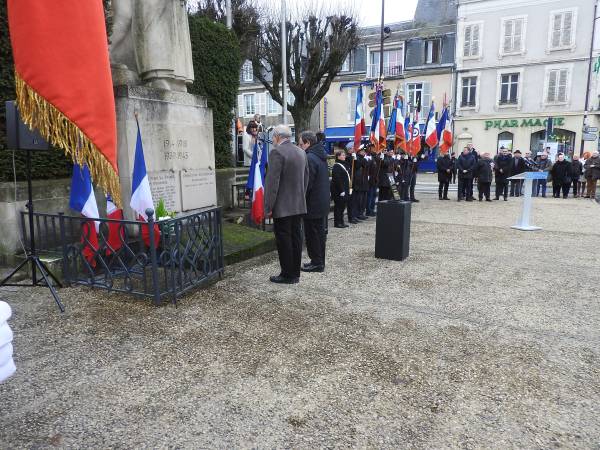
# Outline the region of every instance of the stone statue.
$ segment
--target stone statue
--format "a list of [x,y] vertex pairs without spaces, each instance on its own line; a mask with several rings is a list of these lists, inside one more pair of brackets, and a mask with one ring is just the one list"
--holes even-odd
[[143,84],[162,89],[187,92],[186,84],[191,84],[194,80],[190,36],[186,4],[186,0],[112,0],[113,28],[111,36],[110,55],[115,84]]

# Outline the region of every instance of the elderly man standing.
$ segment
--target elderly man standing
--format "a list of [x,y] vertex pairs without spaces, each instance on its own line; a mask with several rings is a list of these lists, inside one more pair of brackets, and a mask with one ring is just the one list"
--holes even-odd
[[275,283],[292,284],[299,282],[301,262],[302,244],[302,235],[301,230],[302,216],[307,213],[306,194],[309,178],[309,169],[306,153],[291,142],[292,133],[289,127],[285,125],[279,125],[273,129],[273,140],[274,146],[269,155],[269,166],[265,186],[265,214],[274,219],[274,231],[281,269],[280,275],[270,277],[270,281]]
[[596,195],[597,183],[600,178],[600,154],[598,151],[594,151],[591,157],[585,163],[584,167],[587,184],[587,192],[585,198],[595,199]]

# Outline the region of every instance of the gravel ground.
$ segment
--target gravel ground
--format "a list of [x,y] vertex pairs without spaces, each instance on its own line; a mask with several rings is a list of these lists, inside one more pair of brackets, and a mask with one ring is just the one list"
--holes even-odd
[[600,310],[598,290],[600,205],[584,200],[540,199],[535,201],[534,222],[545,230],[529,234],[509,229],[518,216],[519,202],[469,203],[443,202],[425,196],[413,209],[411,256],[406,262],[379,261],[373,257],[375,221],[330,232],[327,271],[323,274],[305,274],[297,286],[277,286],[266,280],[279,269],[274,253],[228,268],[225,280],[181,300],[178,307],[155,308],[141,301],[79,288],[60,291],[68,312],[60,315],[44,289],[0,292],[14,309],[16,375],[0,387],[0,448],[76,447],[231,448],[492,448],[600,448]]

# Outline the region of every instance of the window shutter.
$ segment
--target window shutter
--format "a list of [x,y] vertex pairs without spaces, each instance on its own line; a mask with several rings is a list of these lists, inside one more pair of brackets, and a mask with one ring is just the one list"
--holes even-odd
[[523,36],[523,26],[524,22],[523,19],[517,19],[514,23],[514,32],[513,51],[518,52],[516,51],[520,52],[522,48]]
[[563,20],[562,33],[561,46],[571,46],[571,41],[572,27],[573,13],[570,11],[563,13]]
[[561,30],[562,14],[555,14],[553,17],[552,35],[552,39],[551,44],[553,48],[560,46],[561,36]]
[[466,57],[471,56],[471,38],[472,26],[470,25],[465,27],[464,34],[464,41],[463,56]]
[[553,70],[549,72],[548,86],[547,93],[547,102],[555,102],[556,100],[556,94],[557,75],[558,71]]
[[471,52],[471,56],[477,56],[479,55],[479,51],[480,37],[479,38],[480,30],[480,25],[473,25],[472,35]]
[[256,96],[256,113],[261,115],[262,116],[266,115],[266,93],[257,93]]
[[421,98],[422,110],[421,116],[424,122],[426,121],[430,110],[432,93],[431,90],[431,82],[423,82],[422,93],[422,100]]
[[505,53],[509,53],[513,51],[513,26],[513,22],[512,20],[508,20],[504,22],[504,43],[503,52]]
[[562,102],[567,102],[567,87],[568,69],[563,69],[556,72],[559,77],[558,82],[558,90],[557,101]]
[[245,108],[243,95],[238,95],[238,109],[237,113],[238,117],[242,117],[245,116]]

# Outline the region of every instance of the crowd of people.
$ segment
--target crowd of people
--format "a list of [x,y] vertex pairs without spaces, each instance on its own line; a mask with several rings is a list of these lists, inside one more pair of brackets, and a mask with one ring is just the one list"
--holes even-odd
[[438,191],[440,200],[448,200],[448,184],[458,182],[458,191],[457,200],[474,201],[473,187],[476,183],[479,201],[492,201],[490,190],[492,181],[495,181],[495,192],[494,199],[507,201],[509,196],[518,197],[523,194],[524,180],[509,180],[510,177],[527,172],[541,172],[547,175],[543,178],[534,180],[532,195],[546,197],[548,181],[552,183],[552,194],[554,198],[568,198],[571,191],[574,198],[580,197],[595,199],[597,184],[600,177],[600,156],[598,152],[584,153],[581,158],[576,153],[568,156],[559,152],[556,156],[556,162],[551,162],[549,146],[534,158],[529,150],[523,155],[519,149],[511,153],[507,148],[501,147],[499,153],[492,158],[488,152],[480,154],[469,143],[458,157],[453,153],[440,156],[436,161],[439,186]]
[[[334,228],[349,228],[347,222],[355,225],[376,215],[375,202],[395,199],[416,202],[415,189],[419,162],[425,155],[416,156],[390,148],[378,153],[370,143],[362,145],[356,150],[351,146],[334,150],[335,162],[330,170],[322,136],[310,131],[301,132],[295,145],[292,141],[292,131],[285,125],[279,125],[272,130],[273,145],[270,151],[265,186],[264,208],[266,217],[272,218],[281,270],[280,274],[269,278],[274,283],[293,284],[299,282],[301,272],[323,272],[325,268],[327,225],[331,199],[334,204]],[[448,194],[449,184],[458,182],[458,201],[474,201],[474,184],[476,183],[479,201],[492,201],[491,184],[495,181],[495,199],[522,196],[524,187],[523,180],[508,179],[514,175],[530,171],[544,172],[546,176],[535,181],[532,194],[546,196],[548,180],[552,183],[553,196],[567,198],[571,189],[574,197],[595,198],[597,182],[600,178],[600,155],[596,152],[567,158],[559,152],[554,163],[550,160],[548,148],[534,158],[528,150],[523,156],[519,150],[512,152],[503,147],[493,158],[486,152],[479,154],[470,143],[457,158],[454,154],[445,154],[437,159],[439,200],[449,200]],[[305,240],[309,261],[302,265],[302,246]],[[248,134],[255,134],[258,127],[253,124]]]

